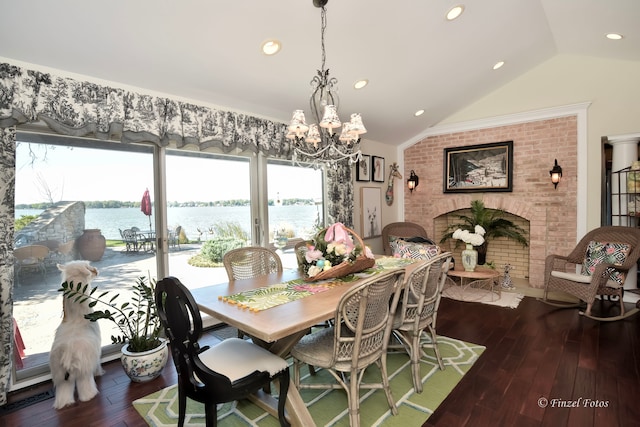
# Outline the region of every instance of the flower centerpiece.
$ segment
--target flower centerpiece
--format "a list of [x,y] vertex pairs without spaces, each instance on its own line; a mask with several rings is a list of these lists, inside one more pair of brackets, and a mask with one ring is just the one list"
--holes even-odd
[[[303,248],[305,258],[300,258],[302,262],[300,266],[310,281],[336,277],[340,277],[372,267],[375,263],[373,255],[369,248],[365,246],[355,232],[340,223],[336,223],[319,231]],[[355,235],[357,242],[353,241]]]
[[455,239],[463,241],[466,245],[466,249],[462,251],[461,255],[462,257],[462,263],[465,271],[474,271],[478,260],[478,252],[472,247],[482,245],[484,242],[485,229],[481,225],[476,225],[473,233],[468,230],[456,229],[451,236]]

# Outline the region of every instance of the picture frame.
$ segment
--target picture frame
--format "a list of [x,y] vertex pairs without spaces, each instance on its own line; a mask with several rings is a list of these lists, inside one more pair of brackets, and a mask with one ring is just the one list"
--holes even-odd
[[495,192],[511,192],[513,187],[513,141],[500,142],[444,149],[443,188],[444,193]]
[[357,163],[356,168],[356,180],[358,181],[369,182],[371,178],[371,155],[362,155],[362,159]]
[[361,238],[366,239],[380,236],[382,231],[381,218],[381,191],[380,187],[361,187],[360,191],[361,211]]
[[372,182],[385,182],[385,159],[382,157],[372,156],[372,164],[371,168],[372,172]]

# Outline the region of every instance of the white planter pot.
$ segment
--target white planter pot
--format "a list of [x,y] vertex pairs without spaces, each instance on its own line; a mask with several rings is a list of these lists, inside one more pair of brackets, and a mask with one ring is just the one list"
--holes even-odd
[[149,351],[138,353],[127,351],[128,344],[123,346],[121,350],[121,361],[125,372],[133,382],[144,382],[152,380],[156,378],[160,375],[168,360],[169,353],[166,339],[161,339],[161,345]]

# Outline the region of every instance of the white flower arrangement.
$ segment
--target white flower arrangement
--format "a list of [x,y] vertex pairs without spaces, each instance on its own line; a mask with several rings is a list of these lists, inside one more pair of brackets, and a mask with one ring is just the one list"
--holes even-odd
[[485,231],[483,227],[479,225],[475,225],[474,234],[467,230],[463,230],[459,229],[455,230],[452,236],[455,239],[460,240],[467,244],[471,244],[473,246],[479,246],[483,244],[485,240],[483,236],[485,235]]

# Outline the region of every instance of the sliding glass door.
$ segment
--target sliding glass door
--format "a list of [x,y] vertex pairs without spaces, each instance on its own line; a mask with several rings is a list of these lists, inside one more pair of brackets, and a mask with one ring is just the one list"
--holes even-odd
[[[48,353],[51,347],[55,330],[62,320],[61,273],[57,266],[71,260],[89,259],[99,272],[92,284],[102,289],[125,289],[140,276],[156,277],[155,253],[151,245],[125,245],[121,232],[125,230],[137,230],[138,239],[151,237],[153,212],[142,213],[140,204],[144,191],[148,188],[153,195],[153,151],[150,146],[113,144],[74,138],[19,133],[16,147],[15,234],[14,251],[18,254],[42,250],[35,267],[17,259],[14,271],[13,311],[18,350],[14,356],[17,381],[48,372]],[[111,344],[111,337],[119,332],[110,322],[101,322],[102,344],[108,348]]]
[[[72,260],[90,259],[99,272],[92,284],[104,290],[119,290],[125,300],[130,285],[143,276],[155,281],[159,273],[177,276],[189,289],[226,281],[226,275],[221,261],[225,252],[236,247],[261,244],[278,250],[286,267],[296,268],[292,247],[295,243],[311,237],[324,220],[323,171],[293,166],[287,162],[271,161],[260,155],[237,156],[158,148],[151,145],[119,143],[46,134],[19,132],[16,152],[15,231],[14,251],[24,247],[47,246],[42,268],[16,268],[13,298],[15,326],[19,343],[14,359],[16,389],[48,378],[48,355],[56,328],[62,319],[61,277],[57,265]],[[110,322],[101,322],[103,353],[108,358],[118,357],[119,347],[111,345],[111,336],[118,332]],[[88,234],[99,236],[98,255],[88,255],[83,246]],[[143,209],[140,202],[148,189],[151,209]],[[166,230],[155,229],[166,219]],[[163,179],[158,179],[158,170],[164,170]]]

